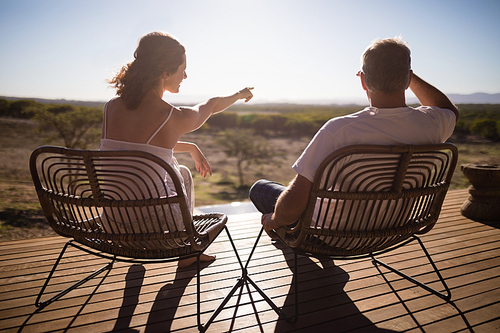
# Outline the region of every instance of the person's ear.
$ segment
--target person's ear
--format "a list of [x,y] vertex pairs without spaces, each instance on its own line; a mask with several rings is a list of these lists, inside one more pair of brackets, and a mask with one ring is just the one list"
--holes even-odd
[[408,84],[406,88],[407,90],[409,87],[413,76],[413,72],[411,69],[410,71],[410,77],[408,81]]
[[360,77],[360,79],[363,90],[368,91],[368,90],[365,84],[365,76],[364,72],[360,71],[357,74],[358,77]]

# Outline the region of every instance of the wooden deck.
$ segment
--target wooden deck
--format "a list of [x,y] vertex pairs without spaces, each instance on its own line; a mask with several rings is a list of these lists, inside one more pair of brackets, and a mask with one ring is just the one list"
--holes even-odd
[[[321,261],[300,257],[300,318],[294,325],[278,319],[275,313],[254,290],[237,292],[207,332],[237,331],[255,332],[500,332],[500,227],[471,221],[460,215],[460,207],[468,195],[466,190],[449,191],[439,222],[434,229],[422,238],[452,291],[452,303],[443,300],[383,269],[383,276],[369,260],[351,261]],[[46,277],[66,240],[61,237],[44,238],[0,243],[0,330],[10,332],[104,332],[111,331],[134,332],[196,332],[196,282],[195,269],[176,269],[176,263],[137,265],[116,263],[112,270],[75,290],[40,311],[34,307],[35,299]],[[291,253],[263,236],[250,264],[249,275],[280,306],[285,305],[286,312],[292,312],[293,294],[290,290],[292,276],[288,260],[292,259]],[[241,272],[226,236],[224,232],[207,251],[217,255],[217,260],[202,269],[202,319],[206,321],[210,313],[230,290]],[[86,254],[76,249],[70,249],[53,281],[57,290],[80,278],[83,274],[103,265],[106,261]],[[243,261],[247,257],[260,229],[259,214],[230,215],[228,226]],[[440,289],[437,279],[423,263],[425,258],[415,245],[409,245],[386,257],[385,260]]]

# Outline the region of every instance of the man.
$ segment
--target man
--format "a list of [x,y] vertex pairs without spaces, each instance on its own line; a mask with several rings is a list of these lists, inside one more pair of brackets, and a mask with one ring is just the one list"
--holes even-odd
[[[319,130],[293,166],[297,174],[287,187],[267,180],[258,180],[250,190],[250,198],[259,211],[263,213],[262,220],[263,227],[271,238],[277,238],[273,230],[280,226],[292,224],[297,221],[305,210],[316,170],[321,162],[333,151],[346,146],[358,144],[402,145],[411,144],[431,144],[445,142],[451,135],[459,116],[459,111],[443,93],[414,74],[411,68],[410,49],[400,37],[375,41],[367,48],[362,57],[362,71],[358,72],[362,87],[366,92],[370,106],[354,114],[331,119]],[[406,105],[405,92],[409,87],[423,106],[412,108]]]

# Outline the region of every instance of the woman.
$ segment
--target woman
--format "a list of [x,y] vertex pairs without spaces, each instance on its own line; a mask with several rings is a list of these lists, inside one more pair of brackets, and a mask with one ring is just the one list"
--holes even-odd
[[[189,207],[194,210],[194,193],[190,171],[187,167],[179,166],[173,154],[179,152],[189,152],[195,162],[196,168],[204,178],[208,174],[212,174],[211,168],[206,158],[196,144],[179,141],[180,136],[200,128],[211,115],[222,111],[242,98],[247,103],[253,96],[250,88],[245,88],[232,95],[223,97],[215,97],[193,107],[174,107],[162,99],[164,92],[178,93],[183,80],[187,78],[185,49],[175,38],[166,33],[154,32],[142,37],[134,54],[135,60],[125,66],[121,70],[110,82],[117,90],[118,97],[108,102],[105,107],[101,145],[100,150],[144,150],[161,157],[177,170],[185,188]],[[183,267],[192,264],[197,259],[191,258],[179,261],[179,266]],[[212,261],[216,257],[204,254],[199,258],[203,261]]]

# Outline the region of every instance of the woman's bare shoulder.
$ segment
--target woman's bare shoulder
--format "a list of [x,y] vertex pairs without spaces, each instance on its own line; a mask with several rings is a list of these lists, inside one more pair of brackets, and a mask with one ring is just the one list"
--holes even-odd
[[152,116],[152,117],[161,115],[167,113],[169,113],[173,106],[167,102],[163,100],[144,98],[138,106],[134,109],[128,109],[122,97],[118,97],[109,101],[107,106],[108,110],[112,110],[111,112],[119,112],[135,114],[139,114],[143,117]]
[[125,103],[121,97],[116,97],[111,99],[107,102],[105,107],[109,110],[114,109],[126,109]]
[[181,121],[188,119],[192,116],[193,111],[193,107],[187,106],[175,106],[168,103],[167,102],[168,108],[168,112],[171,112],[171,118]]

